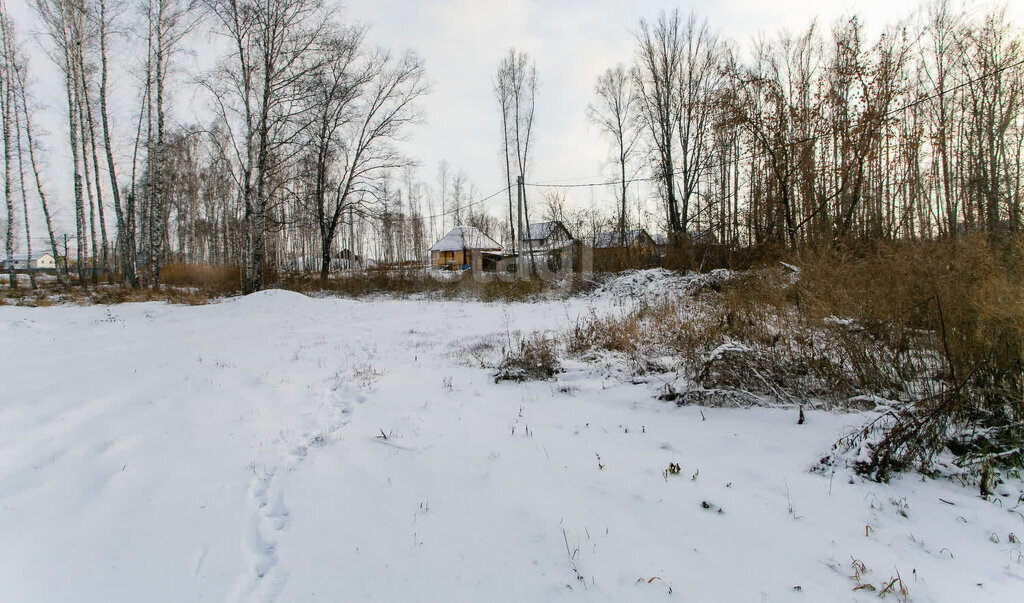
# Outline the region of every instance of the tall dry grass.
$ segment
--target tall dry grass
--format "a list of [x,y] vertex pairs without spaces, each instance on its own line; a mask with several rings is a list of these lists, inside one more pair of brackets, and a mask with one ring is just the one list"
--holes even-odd
[[667,391],[665,397],[682,403],[748,400],[768,400],[842,407],[889,400],[887,416],[856,438],[868,447],[868,459],[858,469],[879,480],[910,467],[926,468],[937,453],[950,452],[964,465],[1006,464],[1024,467],[1024,246],[1020,239],[991,240],[980,236],[948,240],[869,245],[862,248],[807,252],[784,261],[795,270],[774,263],[740,273],[723,282],[714,281],[684,299],[640,304],[623,316],[583,318],[565,337],[566,350],[578,356],[602,349],[623,354],[633,371],[657,370],[651,359],[670,354],[693,384],[683,392]]
[[214,295],[226,295],[236,292],[240,289],[241,277],[240,267],[227,265],[193,264],[174,263],[161,266],[160,271],[160,279],[163,284],[173,287],[189,287]]

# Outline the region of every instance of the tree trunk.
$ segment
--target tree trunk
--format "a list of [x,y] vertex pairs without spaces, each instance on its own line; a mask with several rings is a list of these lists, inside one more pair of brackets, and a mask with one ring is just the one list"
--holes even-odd
[[103,143],[105,152],[115,214],[121,275],[124,281],[133,287],[138,287],[138,281],[135,270],[135,238],[133,229],[129,228],[125,215],[126,211],[122,206],[116,168],[112,148],[107,105],[108,59],[106,42],[107,22],[105,7],[106,0],[99,0],[100,16],[99,31],[100,53],[100,78],[99,97],[101,126],[103,134]]

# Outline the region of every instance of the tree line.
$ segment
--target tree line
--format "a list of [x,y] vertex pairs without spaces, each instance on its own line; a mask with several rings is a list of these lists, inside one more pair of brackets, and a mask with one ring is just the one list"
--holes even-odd
[[1021,231],[1021,164],[1024,139],[1024,54],[1021,33],[999,8],[978,16],[955,10],[948,0],[933,0],[912,17],[867,41],[863,21],[855,15],[824,28],[815,22],[801,32],[758,38],[746,54],[693,13],[663,12],[655,21],[640,20],[634,62],[611,67],[598,79],[590,115],[612,141],[616,166],[617,227],[624,230],[629,222],[628,193],[633,182],[644,179],[654,184],[664,212],[661,222],[676,244],[713,241],[730,247],[776,245],[793,249],[863,240],[927,239],[979,231],[997,234]]
[[[148,0],[135,8],[105,0],[35,0],[34,7],[46,29],[48,54],[63,74],[67,104],[67,126],[75,220],[75,275],[82,284],[115,274],[131,285],[160,286],[160,265],[170,260],[233,263],[243,267],[243,291],[261,289],[264,265],[279,261],[289,249],[301,249],[304,258],[318,256],[323,274],[329,273],[344,222],[349,221],[349,238],[355,238],[355,222],[375,221],[390,229],[394,222],[387,182],[412,161],[398,152],[396,144],[420,118],[417,100],[429,91],[422,60],[412,52],[396,53],[368,42],[365,27],[344,23],[332,6],[320,0]],[[201,26],[214,31],[224,51],[213,71],[193,77],[211,100],[212,116],[208,124],[168,125],[169,101],[167,87],[187,38]],[[40,150],[30,135],[33,107],[25,100],[26,62],[14,52],[18,42],[5,9],[3,37],[5,175],[19,174],[10,157],[32,156]],[[127,124],[113,124],[108,109],[108,72],[116,67],[133,73],[139,81],[130,160],[119,159],[113,133]],[[146,47],[143,66],[118,65],[108,49],[115,31]],[[17,187],[7,185],[8,229],[15,223],[11,202]],[[37,175],[35,192],[47,212],[44,180]],[[65,255],[52,231],[49,235],[54,256]],[[115,228],[107,229],[106,206],[114,208]],[[11,256],[14,237],[8,232],[6,253]],[[10,116],[21,118],[9,133]],[[388,251],[403,253],[400,240]]]
[[[45,51],[62,75],[69,162],[64,173],[45,174],[25,56],[5,7],[0,5],[0,95],[4,145],[5,257],[12,257],[19,240],[32,252],[28,214],[42,211],[49,252],[66,260],[60,278],[84,284],[117,278],[133,286],[160,286],[160,267],[170,262],[238,265],[244,292],[263,288],[267,266],[329,272],[371,258],[391,264],[420,262],[430,244],[456,223],[476,226],[515,252],[532,219],[559,219],[584,240],[598,232],[654,225],[676,246],[713,243],[733,249],[769,245],[794,249],[869,240],[928,239],[981,231],[997,235],[1020,232],[1021,159],[1024,146],[1024,51],[1020,32],[999,9],[971,15],[942,0],[931,0],[916,13],[868,41],[863,21],[854,15],[826,26],[814,22],[803,31],[760,37],[745,48],[723,37],[696,14],[670,10],[635,26],[635,56],[599,75],[586,116],[608,136],[615,176],[588,184],[607,197],[603,209],[574,209],[565,189],[553,185],[537,200],[529,173],[534,150],[538,69],[532,56],[512,48],[502,55],[493,79],[505,189],[485,198],[466,173],[441,161],[433,184],[420,180],[416,161],[400,152],[400,143],[422,119],[419,102],[429,92],[423,60],[412,52],[398,53],[371,43],[366,27],[346,22],[327,0],[150,0],[130,5],[111,0],[32,0],[45,30]],[[170,123],[173,76],[182,69],[181,55],[198,30],[214,32],[219,54],[215,69],[189,78],[210,104],[206,123]],[[54,227],[46,183],[61,177],[72,183],[73,249]],[[110,71],[134,75],[134,109],[111,112]],[[144,48],[141,60],[113,48]],[[503,198],[508,204],[497,211],[483,201]],[[652,221],[640,212],[653,204],[659,209]],[[123,131],[133,134],[124,153]]]

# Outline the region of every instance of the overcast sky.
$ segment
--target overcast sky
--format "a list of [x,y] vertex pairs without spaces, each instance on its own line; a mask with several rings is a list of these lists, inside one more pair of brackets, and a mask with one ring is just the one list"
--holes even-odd
[[[871,41],[881,28],[911,18],[922,4],[917,0],[865,0],[777,1],[731,0],[703,3],[677,3],[649,0],[351,0],[338,6],[347,20],[370,25],[369,41],[400,51],[408,48],[423,56],[433,92],[422,103],[427,122],[410,131],[406,151],[421,162],[421,179],[435,185],[438,161],[446,158],[453,168],[463,170],[484,196],[504,187],[500,158],[500,123],[491,83],[499,61],[511,45],[530,54],[535,60],[539,77],[534,154],[529,179],[534,182],[598,179],[608,171],[608,143],[586,119],[586,106],[592,100],[594,81],[605,68],[633,60],[635,45],[634,35],[640,18],[655,19],[661,9],[695,10],[706,18],[714,31],[745,49],[757,35],[776,36],[781,30],[799,31],[815,19],[826,32],[837,19],[856,11],[865,21]],[[65,101],[61,99],[60,78],[42,51],[45,40],[29,34],[40,29],[29,7],[31,0],[6,0],[32,62],[33,91],[47,109],[40,120],[48,132],[45,142],[50,149],[47,178],[55,200],[62,201],[61,220],[74,227],[70,205],[70,176],[66,168]],[[174,93],[174,116],[180,124],[202,120],[206,103],[186,82],[188,74],[182,72]],[[137,100],[135,84],[128,74],[120,73],[114,90],[125,91],[112,101],[124,134],[119,154],[126,156],[131,125],[128,116]],[[189,44],[202,51],[179,59],[184,71],[205,69],[212,57],[208,36],[195,35]],[[583,189],[575,196],[578,203],[603,202],[612,194],[608,189]],[[1024,23],[1024,2],[1010,3],[1009,14],[1018,25]],[[497,212],[502,205],[499,198],[485,205]],[[123,43],[119,59],[132,53],[131,46]],[[985,7],[987,2],[968,0],[968,6]]]
[[[807,27],[815,17],[826,32],[836,20],[855,11],[863,17],[872,37],[884,27],[910,18],[920,6],[919,0],[799,1],[721,0],[717,2],[672,3],[661,0],[422,0],[356,0],[348,3],[349,16],[372,25],[371,37],[393,48],[410,47],[424,56],[434,91],[424,104],[429,122],[417,130],[410,149],[423,160],[424,178],[432,181],[438,160],[445,157],[454,167],[465,170],[485,195],[504,187],[500,156],[500,122],[491,82],[499,61],[511,45],[535,58],[540,82],[537,99],[535,153],[529,179],[538,182],[599,178],[603,174],[610,174],[608,141],[586,120],[586,106],[592,100],[595,80],[603,70],[620,62],[630,63],[635,53],[635,34],[640,18],[655,20],[661,10],[676,7],[706,17],[713,30],[744,48],[758,35],[776,36],[782,30],[798,31]],[[569,191],[578,196],[597,196],[599,201],[613,193],[608,189]]]

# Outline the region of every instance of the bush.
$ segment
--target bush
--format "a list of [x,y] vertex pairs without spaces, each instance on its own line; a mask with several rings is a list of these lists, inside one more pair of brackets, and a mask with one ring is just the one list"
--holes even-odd
[[[835,309],[856,317],[873,339],[894,351],[892,372],[908,380],[902,403],[845,444],[862,446],[864,454],[856,468],[874,479],[885,480],[894,473],[913,467],[928,470],[936,454],[950,452],[958,464],[973,470],[991,466],[1024,466],[1024,320],[1024,248],[1020,239],[991,240],[979,235],[953,241],[877,246],[861,257],[811,261],[803,287],[809,314],[820,315]],[[907,371],[907,359],[917,354],[919,360]]]
[[541,335],[534,334],[528,337],[519,338],[517,342],[511,344],[504,352],[504,356],[495,373],[495,382],[510,381],[520,382],[530,380],[542,380],[551,378],[561,370],[555,349],[551,340]]
[[892,473],[914,467],[928,469],[937,453],[951,453],[964,468],[1024,464],[1024,247],[1020,239],[992,240],[979,237],[869,245],[859,248],[810,251],[744,272],[691,292],[691,297],[639,304],[621,317],[584,317],[565,335],[567,352],[581,357],[600,349],[624,355],[634,373],[652,369],[651,359],[670,355],[691,384],[685,392],[667,391],[663,397],[682,403],[817,403],[834,407],[873,407],[878,400],[889,406],[886,416],[844,444],[862,447],[858,470],[875,479],[886,480]]

